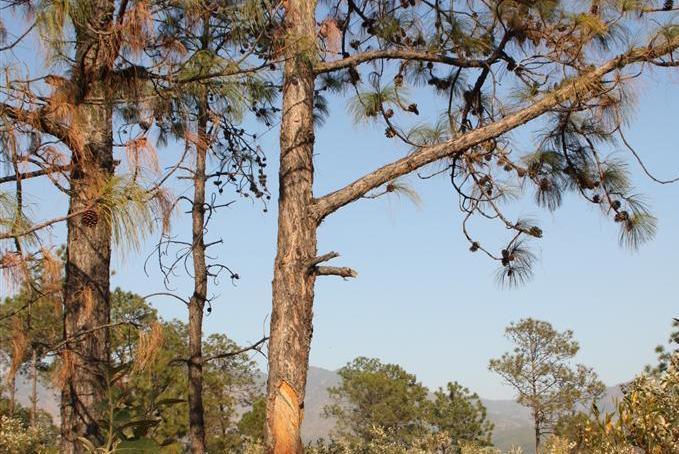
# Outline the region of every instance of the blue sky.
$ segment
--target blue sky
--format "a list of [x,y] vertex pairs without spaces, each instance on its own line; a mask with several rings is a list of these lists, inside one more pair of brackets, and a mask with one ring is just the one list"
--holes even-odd
[[[461,233],[457,200],[445,177],[424,181],[408,178],[422,199],[421,207],[399,198],[360,201],[335,214],[322,225],[319,234],[319,253],[335,250],[343,255],[334,262],[357,269],[358,279],[319,278],[317,286],[311,364],[334,370],[360,354],[401,364],[432,388],[455,379],[488,398],[510,398],[513,392],[487,369],[488,360],[511,348],[502,335],[506,324],[528,316],[550,321],[557,329],[573,329],[582,347],[577,360],[595,368],[605,382],[612,385],[629,379],[653,359],[653,348],[667,338],[672,317],[679,315],[675,289],[679,276],[677,262],[679,219],[677,208],[678,185],[660,186],[643,177],[631,159],[629,164],[640,192],[647,194],[660,223],[656,239],[635,253],[617,246],[617,225],[602,216],[598,209],[570,196],[554,214],[522,202],[515,211],[539,219],[546,235],[534,245],[540,258],[533,280],[519,289],[498,288],[494,278],[495,265],[479,254],[470,253]],[[206,318],[207,332],[224,332],[242,343],[259,338],[270,310],[270,286],[275,248],[275,203],[267,214],[241,198],[233,208],[223,211],[209,232],[226,240],[219,250],[219,256],[242,276],[236,287],[225,281],[212,291],[219,295],[211,315]],[[316,195],[322,194],[404,153],[383,136],[382,127],[353,125],[341,101],[331,103],[331,118],[318,132],[316,150]],[[646,157],[646,164],[663,178],[679,170],[675,135],[678,99],[676,83],[659,74],[637,86],[640,100],[627,137]],[[119,266],[114,283],[144,294],[158,289],[157,280],[144,278],[136,259]],[[185,310],[172,301],[155,301],[158,308],[168,317],[186,318]],[[505,233],[498,226],[479,227],[479,237],[491,242]],[[263,136],[263,145],[270,154],[277,151],[275,130]],[[271,159],[271,191],[276,194],[275,159]],[[191,290],[179,284],[187,296]]]
[[[675,287],[679,281],[679,242],[678,185],[657,186],[644,177],[629,155],[620,154],[628,160],[639,191],[647,194],[660,223],[656,239],[633,253],[617,245],[617,226],[595,208],[569,196],[559,210],[552,214],[529,203],[519,203],[512,211],[540,219],[545,237],[534,244],[540,258],[532,281],[517,289],[501,289],[494,281],[495,264],[479,254],[471,254],[462,235],[456,198],[445,177],[424,181],[408,178],[423,200],[419,207],[398,198],[359,201],[330,217],[319,230],[319,253],[335,250],[343,255],[334,263],[355,268],[360,273],[358,279],[319,278],[317,286],[311,364],[334,370],[360,354],[400,364],[432,388],[456,380],[487,398],[511,398],[513,392],[487,369],[488,360],[511,348],[502,335],[508,323],[529,316],[552,322],[557,329],[573,329],[582,347],[578,360],[594,368],[608,385],[628,380],[654,358],[653,347],[667,339],[672,316],[679,316]],[[235,286],[226,278],[210,290],[216,296],[213,311],[205,320],[206,332],[223,332],[242,344],[256,340],[264,333],[271,303],[270,288],[275,247],[276,206],[273,202],[267,214],[246,199],[239,199],[235,205],[222,211],[210,227],[209,238],[223,237],[224,243],[211,251],[242,276]],[[383,127],[353,125],[342,101],[332,100],[330,120],[316,133],[316,195],[333,190],[377,166],[403,155],[404,150],[383,136]],[[679,173],[677,138],[679,96],[676,77],[657,72],[637,84],[638,104],[627,137],[642,153],[648,166],[662,179]],[[115,259],[113,284],[143,295],[164,290],[152,263],[147,278],[142,263],[153,247],[153,237],[137,252],[131,251]],[[57,194],[33,184],[31,202],[37,219],[64,212],[66,205]],[[262,136],[261,143],[270,158],[269,179],[275,201],[277,140],[275,129]],[[166,318],[186,319],[186,309],[174,300],[158,298],[152,302]],[[494,242],[505,233],[496,225],[478,227],[480,241]],[[174,283],[179,294],[191,295],[190,281],[179,278]],[[184,217],[175,218],[175,232],[187,235],[189,225]],[[39,61],[41,55],[23,47],[16,52]],[[54,243],[64,242],[61,226],[50,235]],[[526,144],[531,136],[525,133],[516,136],[518,143]],[[175,148],[161,151],[163,161],[176,153]],[[419,102],[424,118],[431,98]],[[225,192],[224,201],[235,198]],[[177,186],[175,194],[186,188]]]

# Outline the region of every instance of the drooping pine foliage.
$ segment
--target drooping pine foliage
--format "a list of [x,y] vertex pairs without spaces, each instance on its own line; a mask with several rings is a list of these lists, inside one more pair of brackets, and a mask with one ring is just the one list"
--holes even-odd
[[[650,2],[570,2],[560,1],[426,2],[402,0],[332,3],[320,13],[325,16],[319,31],[316,95],[331,92],[350,96],[349,111],[356,121],[384,123],[386,137],[406,144],[414,151],[444,143],[502,120],[506,116],[580,79],[577,96],[565,98],[543,116],[538,128],[523,128],[534,137],[534,144],[516,142],[504,136],[485,141],[453,155],[424,175],[448,174],[464,215],[463,231],[473,251],[482,251],[500,264],[499,281],[512,285],[529,278],[533,257],[529,250],[529,240],[543,236],[535,220],[530,223],[514,218],[507,204],[523,193],[532,194],[537,205],[554,211],[570,192],[601,208],[602,213],[620,226],[619,244],[634,249],[655,235],[656,221],[643,197],[635,191],[626,161],[619,156],[630,151],[623,135],[634,100],[636,69],[621,70],[601,79],[581,80],[594,68],[606,60],[672,42],[679,29],[672,16],[658,16],[667,7]],[[512,232],[503,247],[484,243],[472,232],[476,219],[494,220]],[[644,56],[651,65],[673,67],[672,49],[668,54]],[[440,101],[424,105],[411,101],[429,89]],[[417,120],[420,113],[441,118],[432,125]]]

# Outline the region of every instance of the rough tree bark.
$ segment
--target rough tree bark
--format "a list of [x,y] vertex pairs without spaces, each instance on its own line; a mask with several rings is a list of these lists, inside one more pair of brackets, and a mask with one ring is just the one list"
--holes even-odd
[[207,94],[202,94],[199,101],[198,126],[198,139],[196,145],[196,161],[194,173],[194,195],[192,207],[192,253],[194,273],[194,292],[189,303],[189,355],[188,368],[189,390],[189,430],[190,448],[192,453],[204,453],[206,449],[205,440],[204,411],[202,396],[203,380],[202,329],[204,307],[207,297],[207,271],[205,259],[204,227],[205,217],[205,192],[207,141],[206,132],[208,118],[207,109]]
[[280,140],[279,201],[278,233],[272,293],[271,341],[268,356],[269,363],[267,413],[267,450],[277,454],[301,453],[303,449],[300,436],[309,352],[312,333],[312,308],[314,293],[315,274],[309,272],[309,264],[316,256],[316,235],[317,223],[308,210],[312,203],[314,126],[313,121],[314,77],[312,64],[315,48],[315,1],[291,0],[286,3],[287,43],[295,43],[286,47],[286,58],[283,87],[283,109]]
[[[61,393],[61,427],[62,441],[61,452],[66,453],[82,452],[83,448],[76,438],[81,437],[96,440],[100,437],[98,422],[103,411],[105,368],[109,361],[110,346],[108,329],[104,328],[110,321],[110,287],[111,225],[104,219],[98,219],[96,223],[84,223],[83,215],[68,218],[66,270],[64,289],[64,339],[75,339],[68,343],[62,358],[65,382]],[[85,139],[85,145],[82,153],[74,153],[73,166],[71,177],[69,214],[87,209],[93,202],[87,198],[88,188],[100,184],[102,178],[110,178],[113,174],[111,114],[110,106],[92,104],[79,107],[81,133]]]
[[[104,382],[110,353],[109,331],[104,327],[110,323],[110,280],[111,224],[94,209],[87,220],[84,215],[68,217],[67,251],[65,267],[63,334],[68,342],[62,356],[64,386],[61,393],[61,453],[82,453],[84,448],[77,438],[82,437],[98,442],[102,438],[98,424],[104,409]],[[82,145],[72,151],[69,214],[86,211],[92,206],[92,191],[114,175],[112,146],[112,106],[106,102],[91,103],[86,100],[93,97],[108,99],[107,82],[114,58],[110,47],[103,44],[98,32],[110,29],[114,10],[113,2],[108,0],[93,1],[92,14],[83,23],[75,23],[76,41],[76,66],[71,80],[77,91],[74,119]]]

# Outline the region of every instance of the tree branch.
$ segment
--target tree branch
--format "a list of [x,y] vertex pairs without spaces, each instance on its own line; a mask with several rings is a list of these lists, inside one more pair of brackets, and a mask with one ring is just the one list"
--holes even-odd
[[35,232],[51,226],[54,224],[59,223],[80,215],[92,208],[93,205],[87,207],[77,211],[70,213],[66,215],[54,218],[32,226],[22,231],[18,232],[8,231],[10,232],[0,232],[0,240],[19,238],[19,237],[26,236]]
[[97,326],[87,330],[79,332],[65,339],[54,346],[50,347],[46,344],[39,342],[40,346],[41,345],[47,346],[49,348],[44,352],[49,353],[57,352],[68,345],[70,343],[82,337],[102,329],[108,329],[119,326],[124,325],[131,325],[138,328],[141,326],[138,322],[130,320],[115,322]]
[[18,175],[16,174],[3,177],[0,177],[0,184],[11,182],[17,180],[17,176],[22,180],[28,179],[40,176],[49,174],[60,171],[66,171],[70,169],[70,166],[66,165],[67,166],[56,166],[51,168],[43,169],[22,173]]
[[16,38],[12,43],[2,47],[0,47],[0,52],[12,49],[13,48],[19,43],[35,28],[37,22],[33,22],[28,29]]
[[320,275],[328,275],[339,276],[345,278],[356,278],[359,274],[354,270],[347,267],[316,266],[314,269],[315,274]]
[[266,336],[261,339],[248,347],[244,347],[238,350],[218,354],[206,357],[203,359],[203,363],[205,363],[212,360],[233,357],[249,351],[254,350],[261,353],[261,347],[270,337]]
[[317,257],[312,260],[307,264],[307,268],[312,268],[320,263],[328,261],[334,258],[336,258],[340,256],[340,254],[334,251],[332,251],[328,253]]
[[382,59],[396,59],[416,61],[423,61],[435,63],[442,63],[454,66],[468,68],[484,68],[490,65],[495,59],[467,59],[459,58],[423,51],[407,49],[387,49],[364,52],[340,60],[328,62],[321,62],[314,66],[314,71],[316,75],[339,70],[367,62]]
[[0,117],[4,116],[16,122],[24,124],[57,138],[72,150],[76,150],[77,146],[70,139],[70,135],[68,129],[48,118],[49,113],[45,107],[35,110],[29,110],[9,105],[5,103],[0,103]]
[[635,48],[613,59],[573,80],[565,81],[558,88],[526,107],[486,126],[470,131],[442,144],[424,147],[413,153],[367,174],[342,188],[317,199],[310,208],[310,213],[319,223],[327,216],[342,207],[360,198],[368,192],[396,178],[407,174],[435,161],[462,153],[471,147],[506,133],[538,117],[566,101],[585,96],[592,98],[597,95],[591,93],[592,82],[599,80],[605,75],[631,64],[649,61],[672,52],[679,47],[679,37],[675,37],[663,44],[653,47]]

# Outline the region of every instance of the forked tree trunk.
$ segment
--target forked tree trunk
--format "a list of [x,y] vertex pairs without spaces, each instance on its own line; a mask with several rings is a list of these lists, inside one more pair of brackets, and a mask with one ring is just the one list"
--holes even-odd
[[311,66],[315,50],[315,1],[289,0],[286,4],[286,58],[283,87],[283,104],[280,143],[279,204],[277,250],[272,287],[272,313],[268,360],[269,367],[267,401],[267,450],[277,454],[301,453],[303,449],[300,436],[309,352],[312,334],[312,310],[315,276],[308,272],[309,262],[316,257],[316,235],[317,223],[308,210],[312,202],[314,125],[313,119],[314,76]]
[[[82,436],[95,442],[101,441],[100,421],[104,412],[104,394],[110,350],[109,331],[106,327],[110,322],[110,289],[111,224],[96,211],[72,217],[68,221],[66,272],[64,288],[64,338],[70,340],[62,356],[62,374],[61,415],[62,453],[83,452],[83,446],[77,439]],[[92,203],[88,195],[92,193],[90,188],[97,187],[113,175],[112,142],[112,112],[110,106],[94,104],[80,104],[78,109],[80,133],[86,141],[82,152],[74,153],[70,184],[70,199],[69,214],[89,209]]]
[[205,442],[204,410],[202,396],[203,381],[202,328],[204,307],[207,297],[207,272],[205,258],[204,227],[205,217],[205,192],[207,143],[206,130],[208,118],[207,113],[207,95],[202,93],[199,102],[198,127],[198,139],[196,145],[196,160],[194,178],[194,194],[192,210],[192,253],[194,272],[194,292],[189,304],[189,357],[188,368],[189,390],[189,437],[191,452],[195,454],[204,453],[206,449]]

